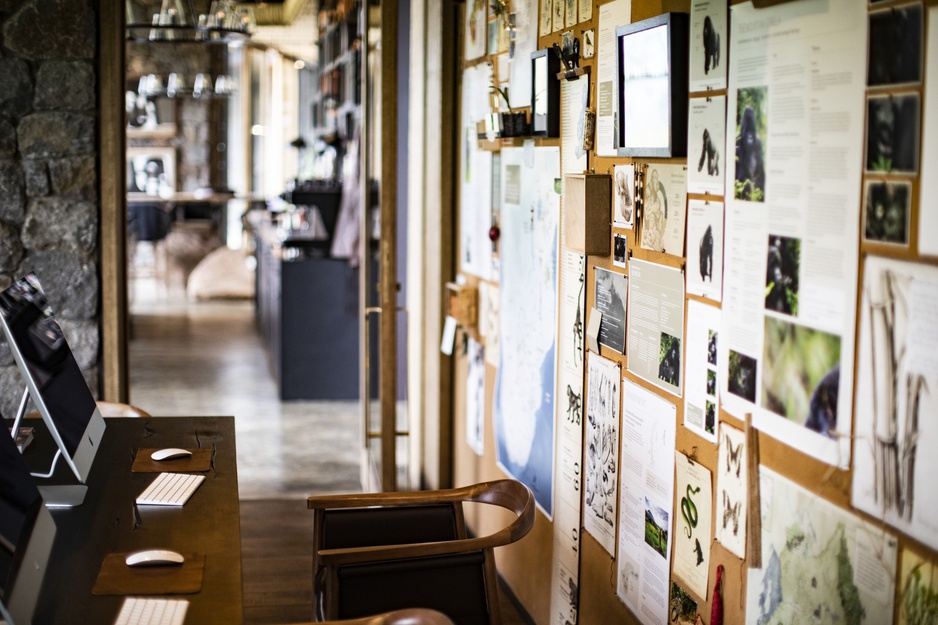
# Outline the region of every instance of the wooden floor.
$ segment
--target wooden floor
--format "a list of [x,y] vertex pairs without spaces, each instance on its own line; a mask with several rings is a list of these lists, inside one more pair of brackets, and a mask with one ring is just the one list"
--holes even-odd
[[[234,415],[237,440],[242,550],[242,578],[245,625],[305,623],[312,619],[311,544],[311,514],[305,506],[306,495],[359,491],[359,408],[356,402],[281,402],[254,321],[252,302],[192,302],[158,293],[137,290],[132,313],[132,338],[130,344],[131,402],[155,415]],[[514,606],[505,599],[502,609],[505,625],[524,623]]]
[[273,500],[247,500],[241,502],[242,578],[245,625],[287,624],[312,620],[311,551],[312,547],[311,512],[306,508],[305,501]]

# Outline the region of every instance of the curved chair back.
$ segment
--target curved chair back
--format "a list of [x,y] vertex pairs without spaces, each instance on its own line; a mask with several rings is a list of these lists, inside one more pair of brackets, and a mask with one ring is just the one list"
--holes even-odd
[[[521,540],[533,526],[535,518],[534,496],[528,488],[516,480],[505,479],[447,490],[309,497],[307,506],[314,511],[313,583],[319,617],[325,619],[358,617],[400,608],[417,607],[437,609],[445,613],[459,625],[496,625],[501,622],[493,548]],[[488,504],[509,510],[516,516],[510,524],[489,535],[469,539],[465,526],[463,504],[469,502]]]
[[398,610],[373,616],[346,620],[296,624],[294,625],[454,625],[453,621],[440,612],[433,610],[417,608],[413,609]]

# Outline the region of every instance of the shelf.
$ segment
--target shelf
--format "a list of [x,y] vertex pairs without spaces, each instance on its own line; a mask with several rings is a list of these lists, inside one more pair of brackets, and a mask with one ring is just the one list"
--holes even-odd
[[252,37],[250,33],[243,31],[215,28],[204,28],[189,26],[138,24],[129,24],[126,28],[127,40],[134,43],[171,44],[187,43],[206,44],[227,44],[245,42]]

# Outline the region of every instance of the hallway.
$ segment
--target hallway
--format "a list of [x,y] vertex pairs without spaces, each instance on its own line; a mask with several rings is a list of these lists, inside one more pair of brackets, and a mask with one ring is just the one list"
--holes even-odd
[[[148,278],[138,279],[133,288],[130,352],[130,402],[155,416],[234,415],[237,440],[242,550],[242,583],[245,625],[269,625],[309,620],[312,613],[311,551],[312,547],[311,513],[305,507],[306,495],[360,491],[359,469],[360,421],[358,402],[338,401],[279,401],[264,348],[254,326],[254,307],[252,301],[187,301],[182,293],[169,295]],[[503,586],[500,601],[504,625],[527,624]]]
[[359,491],[359,411],[357,402],[280,402],[265,352],[254,325],[254,303],[244,300],[188,302],[181,292],[171,296],[151,279],[138,279],[134,285],[130,350],[132,403],[157,416],[235,415],[238,457],[239,491],[241,500],[242,584],[245,625],[260,625],[306,621],[312,616],[311,550],[312,546],[311,514],[305,507],[305,495]]

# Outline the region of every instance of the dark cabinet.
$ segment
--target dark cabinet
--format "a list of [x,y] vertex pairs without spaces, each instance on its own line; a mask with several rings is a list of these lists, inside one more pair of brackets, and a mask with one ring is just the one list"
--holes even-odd
[[298,249],[283,245],[262,233],[255,232],[257,267],[257,318],[261,334],[266,344],[282,400],[305,399],[330,400],[359,398],[359,300],[358,271],[345,260],[326,258],[307,257]]

